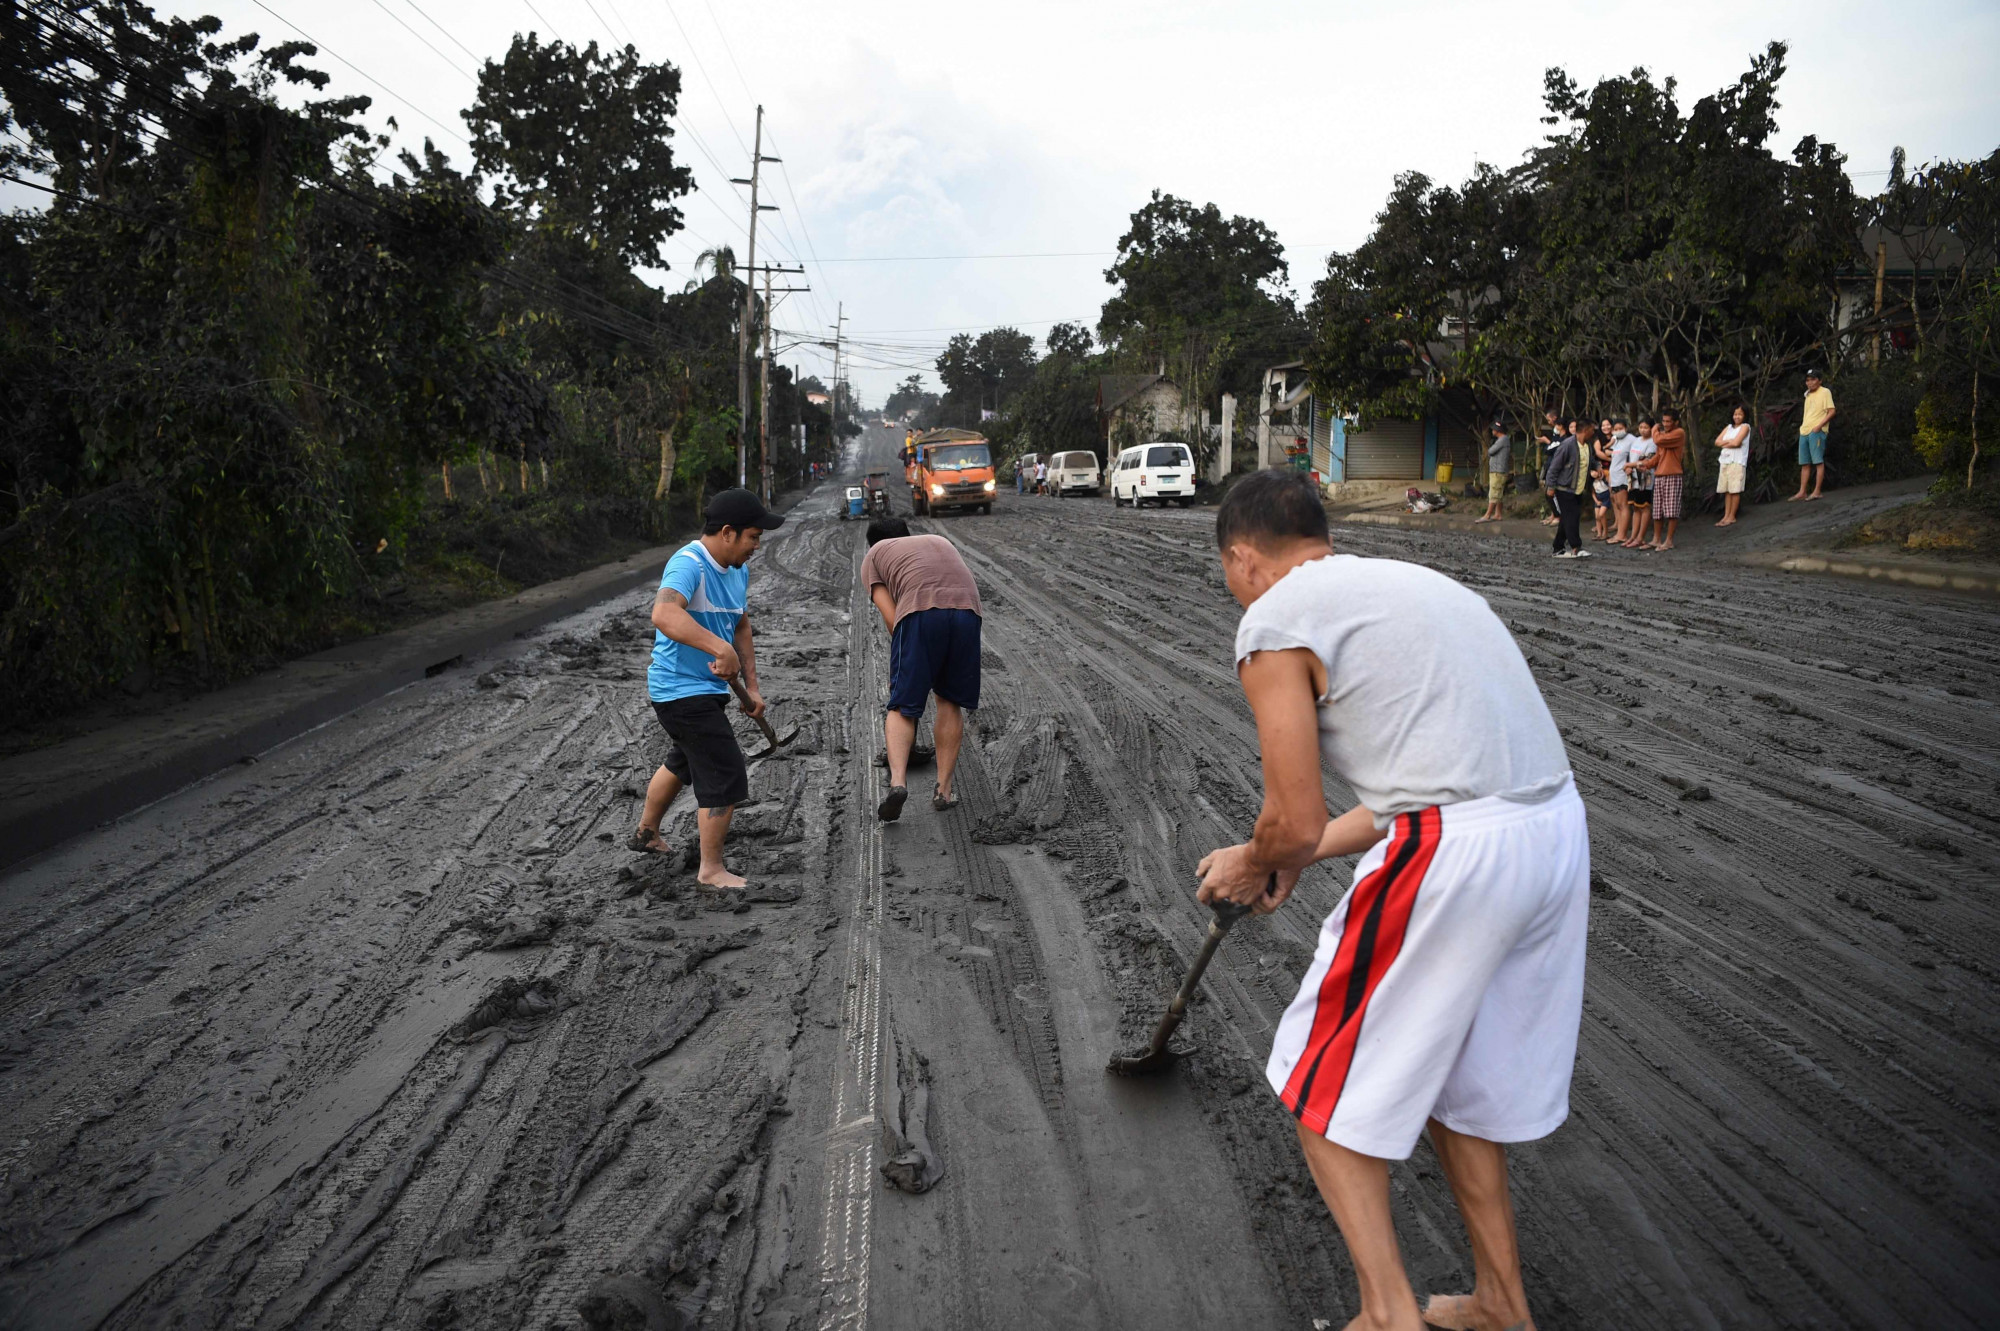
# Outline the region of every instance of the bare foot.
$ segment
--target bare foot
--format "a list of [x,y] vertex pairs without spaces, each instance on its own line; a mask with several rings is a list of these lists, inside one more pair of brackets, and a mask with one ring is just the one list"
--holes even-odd
[[636,852],[649,853],[668,853],[670,849],[660,836],[657,828],[640,827],[628,842],[628,848]]
[[1810,501],[1820,500],[1823,496],[1819,493],[1815,493],[1805,497]]
[[748,880],[725,869],[714,871],[702,871],[697,874],[697,881],[705,886],[722,889],[741,889],[748,886]]
[[1472,1294],[1433,1295],[1423,1307],[1422,1318],[1427,1325],[1449,1331],[1533,1331],[1532,1318],[1524,1318],[1512,1323],[1502,1322],[1502,1315],[1489,1314],[1478,1308]]
[[1803,491],[1787,498],[1786,502],[1795,502],[1807,498]]

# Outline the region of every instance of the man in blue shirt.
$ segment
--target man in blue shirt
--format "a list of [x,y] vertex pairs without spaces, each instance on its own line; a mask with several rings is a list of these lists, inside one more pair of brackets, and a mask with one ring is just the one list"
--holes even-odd
[[735,806],[748,797],[747,764],[725,713],[732,679],[741,674],[750,716],[760,716],[765,708],[757,680],[752,629],[746,611],[747,573],[743,567],[758,547],[764,532],[782,525],[783,517],[769,512],[752,492],[738,487],[720,492],[707,503],[703,536],[678,550],[666,565],[651,617],[657,633],[647,676],[649,699],[673,746],[649,783],[640,825],[630,844],[635,851],[666,852],[658,833],[660,822],[683,786],[692,786],[697,801],[700,849],[699,882],[712,887],[742,888],[747,881],[725,868],[723,849]]

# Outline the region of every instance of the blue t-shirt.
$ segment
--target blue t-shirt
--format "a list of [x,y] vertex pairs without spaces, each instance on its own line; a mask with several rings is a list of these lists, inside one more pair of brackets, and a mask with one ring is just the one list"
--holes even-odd
[[[660,587],[680,593],[691,616],[710,632],[732,644],[738,622],[746,609],[747,568],[723,568],[696,539],[675,553],[666,564]],[[729,693],[728,683],[710,670],[714,656],[673,640],[657,631],[647,678],[650,700],[662,702],[707,694]]]

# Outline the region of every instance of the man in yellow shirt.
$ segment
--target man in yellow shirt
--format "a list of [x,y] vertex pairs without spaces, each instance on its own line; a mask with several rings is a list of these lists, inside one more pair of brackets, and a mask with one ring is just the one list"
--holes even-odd
[[[1799,489],[1788,501],[1820,499],[1824,476],[1825,449],[1828,427],[1836,411],[1831,392],[1823,386],[1818,370],[1807,371],[1805,380],[1807,391],[1803,404],[1798,446],[1800,473]],[[1811,493],[1806,492],[1810,481]]]

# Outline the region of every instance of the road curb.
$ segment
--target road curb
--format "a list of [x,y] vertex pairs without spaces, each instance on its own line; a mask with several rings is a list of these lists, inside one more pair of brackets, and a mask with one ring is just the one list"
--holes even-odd
[[0,761],[0,870],[6,868],[305,733],[411,683],[439,673],[502,642],[652,582],[678,544],[648,549],[621,560],[420,623],[286,663],[277,669],[163,712]]

